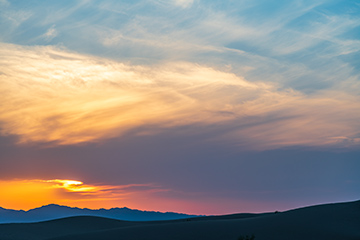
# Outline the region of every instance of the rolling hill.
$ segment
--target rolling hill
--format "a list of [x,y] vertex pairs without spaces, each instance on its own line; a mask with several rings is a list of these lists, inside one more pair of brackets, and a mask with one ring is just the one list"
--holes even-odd
[[162,240],[178,240],[182,239],[193,240],[238,240],[240,236],[255,234],[255,240],[302,240],[306,239],[323,240],[360,240],[360,201],[341,203],[319,205],[296,209],[284,212],[260,214],[236,214],[230,215],[192,218],[175,220],[161,221],[132,222],[89,216],[80,216],[35,223],[28,223],[0,224],[0,240],[80,240],[84,239],[91,240],[99,239],[104,240],[122,239],[131,240],[143,240],[147,239]]

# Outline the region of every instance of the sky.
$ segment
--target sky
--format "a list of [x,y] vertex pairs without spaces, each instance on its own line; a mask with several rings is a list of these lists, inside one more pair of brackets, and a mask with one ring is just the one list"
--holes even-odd
[[298,207],[323,203],[360,200],[360,3],[356,0],[227,0],[80,0],[74,1],[0,0],[0,207],[26,210],[51,203],[93,209],[119,207],[158,211],[170,211],[194,214],[224,214],[240,212],[280,211]]

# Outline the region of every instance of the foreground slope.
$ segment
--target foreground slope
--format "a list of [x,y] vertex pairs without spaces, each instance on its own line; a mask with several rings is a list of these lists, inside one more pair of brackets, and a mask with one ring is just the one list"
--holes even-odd
[[149,222],[130,222],[88,217],[77,217],[33,224],[6,224],[0,225],[0,240],[13,240],[17,239],[62,240],[102,239],[107,240],[117,239],[136,240],[148,239],[161,240],[181,240],[185,239],[190,240],[237,240],[239,236],[255,234],[256,240],[301,240],[305,239],[328,240],[360,240],[360,201],[354,202],[321,205],[297,209],[285,212],[268,214],[248,215],[243,214],[226,216],[196,218],[184,220]]
[[35,223],[18,223],[0,224],[0,240],[34,240],[47,239],[59,236],[80,233],[85,233],[95,231],[106,230],[123,227],[130,226],[135,223],[131,222],[111,219],[99,217],[89,216],[77,216],[75,217],[71,217],[43,222]]

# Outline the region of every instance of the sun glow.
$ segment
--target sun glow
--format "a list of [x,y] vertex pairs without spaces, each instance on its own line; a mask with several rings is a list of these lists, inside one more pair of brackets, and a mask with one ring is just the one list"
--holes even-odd
[[74,180],[65,180],[57,179],[53,180],[47,180],[43,182],[53,183],[57,183],[51,187],[58,188],[62,188],[67,190],[71,192],[94,192],[97,190],[99,190],[99,188],[94,186],[83,185],[83,182]]
[[53,203],[75,207],[84,207],[91,208],[127,206],[131,206],[132,199],[138,198],[143,199],[139,196],[150,194],[158,188],[149,184],[110,185],[96,184],[85,184],[81,181],[65,179],[53,179],[49,180],[35,179],[30,180],[0,180],[0,207],[15,209],[21,209],[25,210]]

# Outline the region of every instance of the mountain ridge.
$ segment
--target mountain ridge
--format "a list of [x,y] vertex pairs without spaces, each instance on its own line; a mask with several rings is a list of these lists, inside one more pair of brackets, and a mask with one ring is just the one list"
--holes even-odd
[[132,209],[126,207],[105,209],[103,208],[97,209],[81,208],[55,204],[49,204],[43,206],[27,210],[19,210],[7,209],[0,207],[0,223],[27,223],[43,221],[67,217],[78,216],[95,216],[128,221],[148,221],[169,220],[196,217],[200,215],[193,215],[181,213],[171,212],[147,211]]

